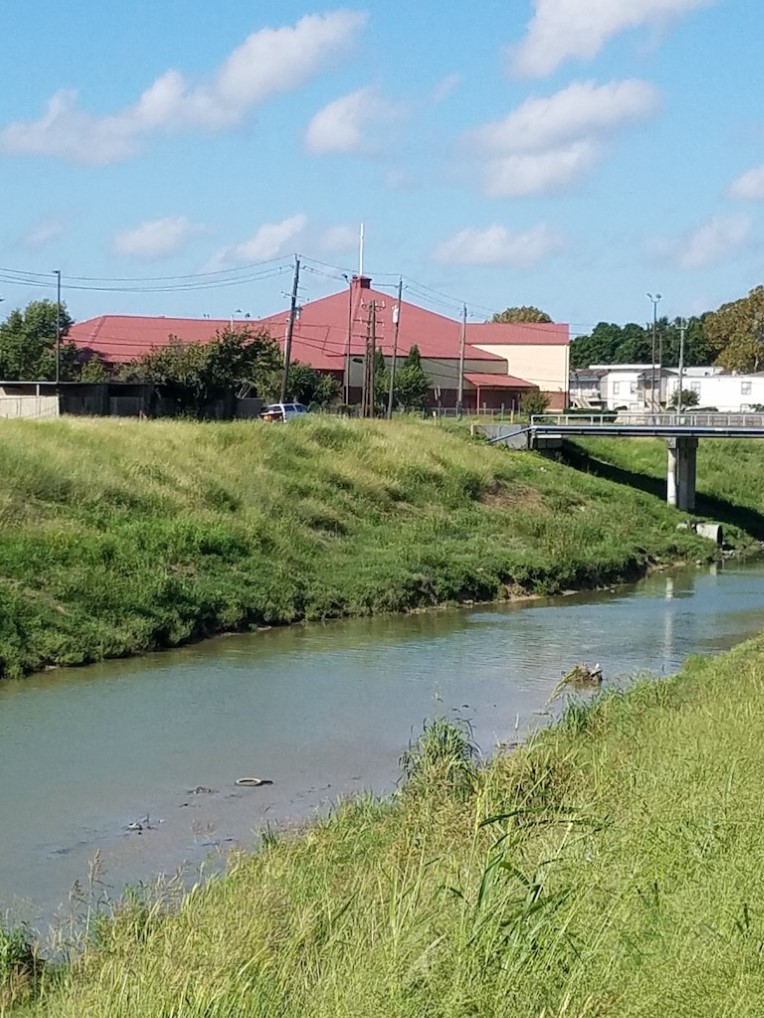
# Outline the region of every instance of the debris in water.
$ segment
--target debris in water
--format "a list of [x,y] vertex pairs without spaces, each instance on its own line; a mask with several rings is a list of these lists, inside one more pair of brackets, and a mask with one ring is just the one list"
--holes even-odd
[[150,823],[150,815],[147,814],[143,817],[134,820],[126,825],[125,830],[129,832],[141,833],[145,830],[149,830],[153,829]]
[[269,779],[263,779],[255,777],[245,777],[237,779],[235,783],[237,786],[250,787],[257,787],[265,785],[272,785],[273,781]]
[[570,687],[581,689],[596,687],[601,685],[603,678],[601,665],[597,663],[591,667],[583,663],[579,663],[562,676],[552,692],[547,702],[548,703],[555,699],[565,687]]

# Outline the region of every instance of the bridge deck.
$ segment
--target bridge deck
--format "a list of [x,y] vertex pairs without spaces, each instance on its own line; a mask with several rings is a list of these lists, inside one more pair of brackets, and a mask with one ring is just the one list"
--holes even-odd
[[532,423],[528,429],[535,434],[550,437],[565,437],[571,435],[629,437],[659,437],[663,438],[678,437],[709,438],[764,438],[764,427],[649,424],[620,424],[616,423],[596,424],[542,424]]

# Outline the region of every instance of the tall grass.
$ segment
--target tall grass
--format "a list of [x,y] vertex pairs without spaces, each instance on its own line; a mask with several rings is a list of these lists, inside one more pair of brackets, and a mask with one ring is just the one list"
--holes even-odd
[[72,419],[49,422],[0,421],[0,675],[15,676],[50,665],[80,663],[174,645],[227,630],[412,608],[448,602],[495,599],[517,592],[552,592],[639,575],[650,562],[709,555],[709,544],[675,529],[679,516],[650,495],[578,473],[532,454],[505,452],[479,445],[459,430],[422,422],[364,422],[318,419],[278,427],[254,422],[223,424]]
[[[465,733],[439,722],[429,727],[412,753],[411,783],[387,802],[368,798],[341,804],[334,815],[304,833],[273,839],[256,855],[238,857],[227,877],[195,890],[174,914],[132,903],[100,931],[99,945],[71,967],[45,971],[36,997],[18,1005],[18,1015],[90,1018],[253,1016],[344,1018],[371,1015],[405,1017],[469,1015],[484,1018],[707,1016],[759,1018],[764,1000],[764,884],[764,818],[760,791],[764,777],[764,639],[712,660],[692,659],[681,676],[575,706],[557,727],[538,736],[529,746],[475,769]],[[468,769],[469,782],[441,780],[448,757],[457,771]]]

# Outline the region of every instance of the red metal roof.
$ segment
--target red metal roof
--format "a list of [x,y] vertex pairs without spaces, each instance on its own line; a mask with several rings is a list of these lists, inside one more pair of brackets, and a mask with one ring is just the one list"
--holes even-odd
[[[184,342],[205,342],[213,338],[216,332],[231,327],[231,320],[194,319],[112,315],[105,315],[78,323],[71,327],[67,336],[79,349],[90,349],[107,363],[124,363],[141,357],[153,348],[165,345],[170,336],[175,336]],[[257,324],[250,321],[233,321],[233,329],[245,329]]]
[[[355,277],[347,290],[308,303],[301,308],[293,330],[292,358],[324,371],[342,371],[350,334],[350,355],[363,355],[371,316],[371,305],[375,304],[376,346],[389,356],[392,352],[394,333],[393,310],[397,302],[396,295],[373,290],[368,277]],[[285,310],[259,320],[198,319],[115,315],[106,315],[75,324],[67,335],[80,349],[90,349],[107,363],[124,363],[141,357],[153,348],[164,346],[172,335],[184,342],[205,342],[224,329],[266,328],[283,349],[289,312]],[[461,323],[402,300],[398,331],[398,351],[403,357],[414,344],[425,359],[456,360],[459,356]],[[467,361],[504,361],[500,356],[477,349],[474,344],[568,344],[567,325],[509,324],[467,324]]]
[[511,375],[501,375],[485,373],[464,373],[465,380],[472,384],[477,388],[496,388],[519,389],[535,389],[539,387],[534,384]]
[[485,323],[467,323],[467,341],[472,344],[491,345],[569,345],[569,325],[559,323],[501,323],[487,322]]
[[[375,305],[375,344],[385,355],[392,355],[395,330],[392,311],[397,303],[397,295],[373,290],[367,277],[354,277],[352,285],[346,290],[303,305],[293,333],[293,357],[319,367],[314,358],[324,358],[336,368],[341,368],[347,349],[350,332],[350,356],[363,355],[371,318],[371,304]],[[398,328],[398,353],[405,356],[414,344],[424,359],[458,359],[462,326],[457,321],[402,300]],[[282,342],[285,331],[288,312],[284,311],[258,321]],[[466,359],[487,361],[504,360],[496,355],[467,346]]]

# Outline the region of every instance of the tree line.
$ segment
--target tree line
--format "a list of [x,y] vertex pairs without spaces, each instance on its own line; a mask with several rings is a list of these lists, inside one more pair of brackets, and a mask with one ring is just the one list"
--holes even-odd
[[[716,310],[686,319],[684,362],[686,366],[715,364],[729,371],[754,372],[764,368],[764,286],[757,286],[744,297],[722,305]],[[621,326],[601,321],[590,334],[579,337],[571,343],[571,367],[582,368],[594,364],[651,363],[653,355],[653,328],[651,323],[644,326],[634,323]],[[681,320],[662,317],[656,322],[656,357],[662,353],[662,365],[676,367],[679,361]]]
[[[750,290],[746,297],[724,304],[716,310],[686,319],[684,361],[686,367],[715,364],[729,371],[754,372],[764,368],[764,285]],[[589,333],[572,340],[570,359],[572,368],[579,369],[593,364],[652,363],[654,353],[664,366],[677,368],[679,361],[681,319],[663,317],[657,320],[655,328],[655,352],[653,348],[653,325],[636,323],[618,324],[601,322]],[[549,323],[552,319],[547,313],[533,306],[509,307],[493,316],[493,322]]]

